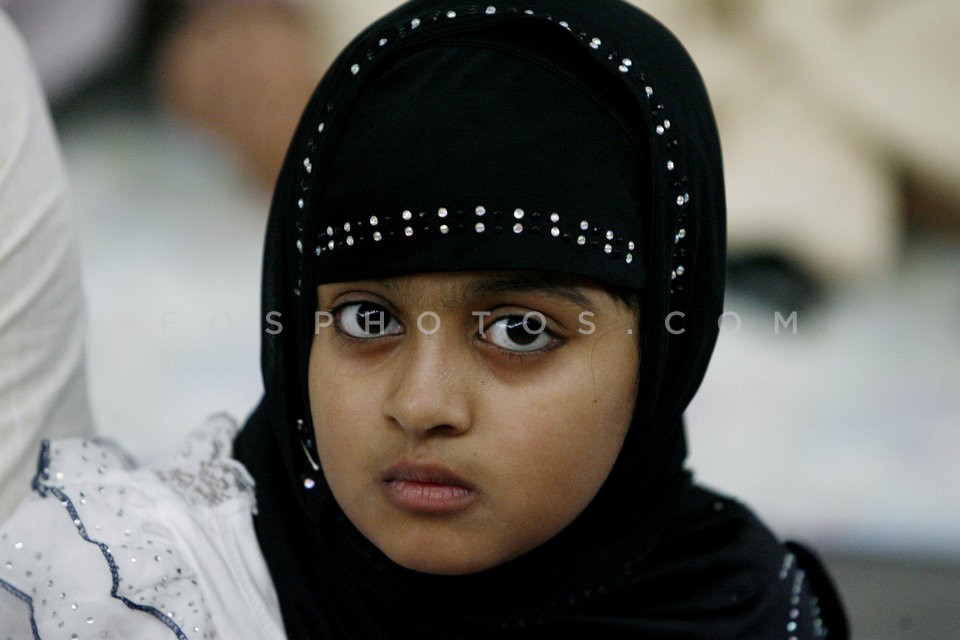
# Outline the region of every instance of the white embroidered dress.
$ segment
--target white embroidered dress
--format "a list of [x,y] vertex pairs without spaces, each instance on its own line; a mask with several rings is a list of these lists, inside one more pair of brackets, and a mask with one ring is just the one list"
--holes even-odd
[[135,469],[117,449],[82,438],[44,442],[32,494],[0,528],[0,640],[106,639],[121,640],[188,639],[271,640],[284,638],[278,602],[254,532],[252,517],[255,506],[252,480],[243,466],[229,456],[237,425],[225,416],[216,416],[195,431],[176,455],[155,465]]

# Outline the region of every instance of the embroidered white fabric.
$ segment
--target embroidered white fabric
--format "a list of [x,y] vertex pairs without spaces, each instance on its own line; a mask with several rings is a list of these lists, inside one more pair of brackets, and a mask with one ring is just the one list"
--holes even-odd
[[150,467],[131,468],[120,451],[84,438],[44,443],[32,494],[0,529],[0,640],[101,638],[119,640],[190,639],[235,639],[278,640],[284,638],[278,602],[253,529],[254,497],[252,480],[245,468],[229,456],[237,424],[225,416],[215,416],[195,431],[177,454]]

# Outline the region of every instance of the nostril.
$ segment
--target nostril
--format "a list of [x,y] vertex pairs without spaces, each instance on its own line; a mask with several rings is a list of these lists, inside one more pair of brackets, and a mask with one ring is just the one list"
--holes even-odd
[[452,425],[446,424],[441,424],[435,426],[428,429],[428,433],[435,435],[441,436],[448,435],[454,435],[463,431]]

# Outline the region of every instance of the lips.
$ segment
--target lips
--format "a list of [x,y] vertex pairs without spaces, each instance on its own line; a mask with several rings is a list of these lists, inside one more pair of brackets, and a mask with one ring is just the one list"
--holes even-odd
[[388,499],[402,509],[416,513],[431,514],[448,514],[462,511],[469,507],[476,497],[476,489],[468,482],[446,467],[435,463],[403,460],[388,469],[382,476],[381,485]]

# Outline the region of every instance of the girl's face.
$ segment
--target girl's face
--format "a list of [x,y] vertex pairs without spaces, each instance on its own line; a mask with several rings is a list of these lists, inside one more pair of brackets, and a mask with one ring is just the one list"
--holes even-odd
[[539,546],[573,521],[591,501],[608,475],[621,449],[634,409],[638,366],[637,314],[598,286],[582,280],[558,287],[519,271],[417,275],[319,286],[318,331],[312,345],[309,376],[311,406],[321,466],[337,502],[354,525],[391,560],[408,569],[435,574],[466,574],[494,567]]

